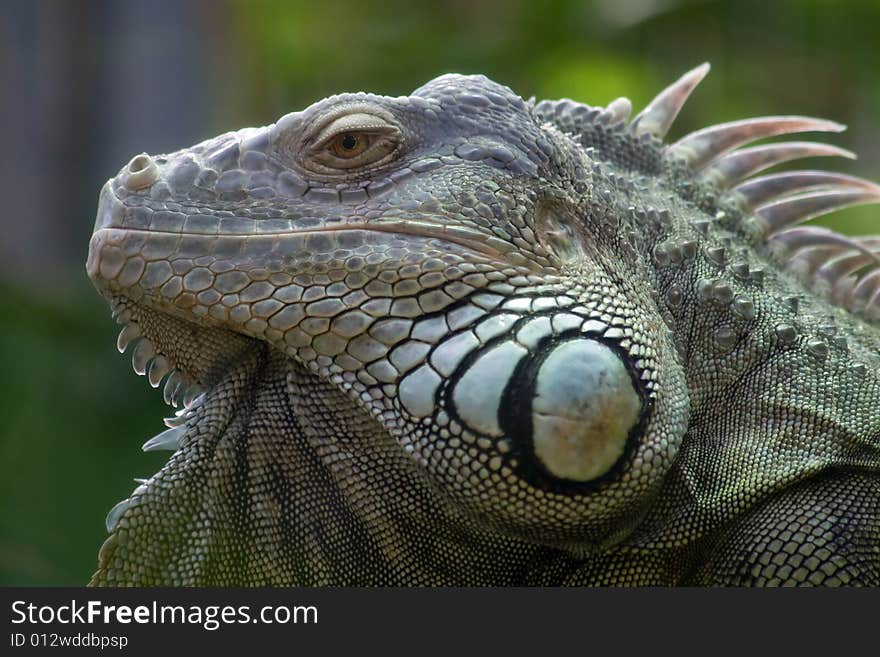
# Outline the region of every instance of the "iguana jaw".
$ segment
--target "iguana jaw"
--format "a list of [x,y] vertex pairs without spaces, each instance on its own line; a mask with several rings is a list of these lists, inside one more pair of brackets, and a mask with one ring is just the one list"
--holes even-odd
[[[145,375],[153,387],[157,387],[164,381],[164,399],[169,405],[189,407],[195,398],[210,388],[234,359],[256,341],[220,325],[195,323],[192,315],[186,313],[184,308],[151,302],[149,288],[139,283],[146,269],[144,259],[137,250],[135,258],[125,250],[132,245],[132,231],[113,227],[121,224],[125,216],[125,209],[107,183],[102,191],[94,233],[90,243],[87,271],[97,289],[110,303],[114,319],[122,326],[117,342],[118,351],[124,352],[130,347],[133,369],[140,375]],[[143,245],[144,239],[133,236]],[[136,278],[132,272],[140,272]]]
[[170,313],[157,312],[144,305],[135,304],[125,297],[109,298],[115,320],[123,326],[116,343],[121,354],[130,348],[133,369],[137,374],[146,376],[153,387],[159,387],[164,380],[164,401],[170,405],[189,407],[194,399],[211,389],[241,355],[259,347],[258,341],[227,329],[199,325]]
[[[299,358],[296,341],[285,336],[301,319],[310,316],[308,302],[325,296],[350,300],[356,295],[360,305],[371,296],[361,292],[386,269],[399,268],[403,264],[387,257],[380,267],[383,250],[403,247],[410,262],[429,259],[422,253],[446,254],[446,261],[483,263],[485,269],[502,264],[513,246],[478,230],[436,218],[407,219],[397,215],[377,217],[372,220],[341,219],[321,225],[255,235],[231,230],[220,235],[184,231],[185,218],[171,230],[154,230],[129,226],[143,206],[130,207],[118,198],[111,180],[102,190],[94,232],[90,244],[87,271],[98,291],[110,301],[115,319],[123,326],[117,345],[122,353],[131,344],[133,369],[157,388],[165,378],[165,400],[175,405],[185,404],[223,373],[223,365],[254,339],[264,340],[294,358]],[[375,261],[371,273],[369,265],[357,271],[333,271],[324,264],[332,252],[348,249],[354,260]],[[322,296],[313,294],[321,278],[329,278],[346,289]]]

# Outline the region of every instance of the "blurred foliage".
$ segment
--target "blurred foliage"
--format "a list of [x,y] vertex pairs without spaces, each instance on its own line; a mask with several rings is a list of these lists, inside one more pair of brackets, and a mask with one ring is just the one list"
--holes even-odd
[[119,328],[110,319],[108,305],[94,293],[83,272],[76,284],[60,284],[56,290],[26,290],[0,287],[0,361],[6,365],[0,371],[0,416],[4,420],[0,441],[0,584],[84,584],[95,568],[97,551],[105,536],[103,514],[134,487],[132,477],[148,476],[160,468],[165,458],[160,454],[142,454],[138,448],[142,441],[163,428],[160,420],[163,412],[161,399],[126,365],[128,358],[115,353],[114,341]]
[[[399,96],[444,72],[483,73],[527,97],[569,97],[598,106],[625,94],[640,108],[662,87],[701,61],[710,61],[714,69],[686,107],[674,129],[673,138],[705,124],[759,114],[800,113],[832,118],[850,124],[851,131],[831,140],[858,151],[863,160],[823,165],[880,179],[880,50],[877,46],[880,2],[825,0],[732,1],[622,0],[537,2],[486,0],[416,3],[399,0],[331,2],[266,0],[206,4],[206,11],[225,14],[216,36],[241,83],[234,90],[215,89],[217,106],[236,106],[205,118],[206,125],[228,130],[239,125],[217,125],[233,115],[250,124],[261,124],[335,92],[362,90]],[[157,471],[165,456],[140,453],[139,444],[162,428],[160,417],[167,413],[159,394],[134,375],[114,347],[116,331],[105,303],[92,291],[81,268],[48,290],[0,286],[0,409],[4,421],[0,442],[0,584],[81,584],[90,577],[103,536],[103,514],[135,486],[130,479]],[[875,232],[876,208],[854,208],[822,222],[852,233]],[[83,262],[90,222],[83,220]]]

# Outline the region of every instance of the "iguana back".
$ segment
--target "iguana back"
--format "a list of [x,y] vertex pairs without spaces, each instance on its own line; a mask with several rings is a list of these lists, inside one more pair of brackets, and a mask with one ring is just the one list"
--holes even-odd
[[133,366],[181,409],[143,449],[173,449],[169,463],[112,510],[94,584],[248,585],[721,584],[725,585],[880,584],[880,395],[876,319],[880,313],[880,238],[854,239],[799,223],[843,206],[880,200],[880,187],[852,176],[805,170],[754,176],[766,168],[802,157],[852,154],[826,144],[790,141],[743,148],[758,139],[805,131],[839,131],[839,124],[802,117],[769,117],[713,126],[668,145],[661,142],[689,93],[709,69],[704,65],[682,77],[632,120],[626,98],[597,109],[570,100],[530,102],[482,76],[443,75],[403,98],[348,94],[330,97],[265,127],[232,132],[169,155],[137,156],[102,189],[87,271],[120,323],[119,350],[134,343]]

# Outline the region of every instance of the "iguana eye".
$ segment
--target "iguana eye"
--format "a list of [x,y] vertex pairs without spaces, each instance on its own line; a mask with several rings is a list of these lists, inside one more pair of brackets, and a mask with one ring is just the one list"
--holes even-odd
[[323,127],[313,139],[313,145],[304,162],[316,171],[329,173],[335,170],[345,170],[381,164],[391,158],[399,146],[400,138],[400,130],[383,117],[363,112],[356,112],[339,117]]

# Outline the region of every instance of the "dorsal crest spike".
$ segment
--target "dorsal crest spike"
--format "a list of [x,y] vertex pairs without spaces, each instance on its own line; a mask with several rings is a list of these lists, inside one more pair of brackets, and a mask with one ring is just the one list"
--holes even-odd
[[751,179],[734,188],[734,192],[740,197],[746,208],[755,208],[777,198],[793,193],[805,192],[819,188],[828,188],[873,190],[880,191],[880,186],[868,180],[846,174],[817,170],[795,170],[773,174]]
[[815,247],[836,247],[865,253],[869,253],[866,247],[859,242],[851,238],[827,228],[818,226],[797,226],[792,228],[785,229],[772,236],[768,241],[772,251],[780,253],[790,253],[801,249]]
[[826,228],[810,226],[799,226],[782,230],[769,238],[768,243],[770,248],[783,263],[785,268],[806,278],[814,292],[823,296],[832,303],[858,314],[863,314],[876,295],[880,273],[880,239],[876,236],[848,237]]
[[614,124],[627,121],[632,111],[632,103],[627,97],[619,97],[608,104],[605,111],[609,113],[611,117],[611,123]]
[[861,277],[849,293],[848,305],[850,310],[854,312],[861,312],[867,308],[875,297],[876,292],[880,289],[880,268],[876,268]]
[[634,119],[630,125],[630,129],[635,135],[650,134],[660,139],[664,138],[690,94],[710,70],[709,62],[704,63],[688,72],[657,95]]
[[758,146],[737,150],[720,158],[702,174],[702,178],[713,181],[724,190],[763,170],[793,160],[810,157],[835,156],[856,159],[856,155],[850,151],[831,145],[821,143],[801,141],[794,141]]
[[846,126],[829,120],[800,116],[767,116],[735,121],[711,126],[689,134],[671,146],[669,151],[685,158],[695,171],[700,171],[727,152],[742,145],[762,139],[787,134],[812,131],[825,132],[842,132]]
[[831,290],[833,302],[839,305],[842,301],[841,297],[851,290],[855,283],[855,273],[867,266],[880,266],[880,260],[874,252],[856,252],[850,251],[831,258],[817,269],[814,274],[814,281],[823,285],[825,289]]
[[845,189],[841,190],[830,189],[792,196],[768,203],[756,209],[755,214],[766,224],[766,233],[772,235],[786,226],[797,224],[822,215],[850,206],[880,202],[880,187],[876,190]]

